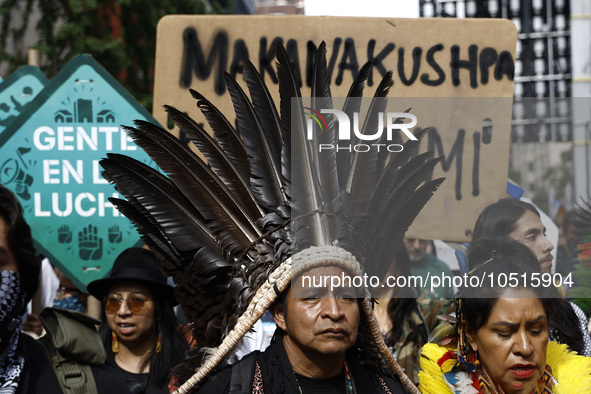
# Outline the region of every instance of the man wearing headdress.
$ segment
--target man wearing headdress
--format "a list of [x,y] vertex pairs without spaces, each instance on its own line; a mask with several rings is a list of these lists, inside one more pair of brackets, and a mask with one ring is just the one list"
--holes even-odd
[[[339,286],[338,288],[306,286],[307,278],[315,278],[318,282],[321,278],[351,276],[350,272],[341,265],[319,266],[306,271],[293,280],[289,289],[281,295],[270,309],[278,327],[270,346],[265,352],[254,352],[241,361],[211,376],[201,387],[198,393],[226,393],[230,392],[251,393],[267,392],[274,393],[406,393],[397,376],[375,367],[368,358],[369,354],[360,351],[363,345],[360,331],[363,317],[360,309],[359,288]],[[237,391],[229,391],[238,385],[242,387]],[[360,360],[370,364],[361,365]]]
[[[163,268],[176,284],[176,296],[193,328],[192,332],[197,346],[174,372],[179,380],[178,394],[188,393],[197,386],[200,393],[372,393],[419,392],[393,358],[383,339],[373,313],[368,285],[344,284],[346,278],[360,278],[368,274],[381,281],[402,243],[405,232],[444,179],[429,179],[438,160],[429,152],[412,157],[425,131],[415,132],[415,138],[404,143],[404,154],[395,157],[391,152],[336,155],[316,149],[319,142],[336,143],[336,132],[316,132],[311,143],[301,93],[285,48],[278,42],[276,49],[281,106],[279,112],[254,64],[245,60],[243,69],[251,100],[234,78],[226,75],[226,84],[234,106],[238,129],[210,102],[197,91],[190,91],[213,131],[214,138],[195,121],[175,108],[164,106],[174,122],[207,158],[207,163],[165,129],[143,121],[136,121],[136,128],[124,127],[130,136],[168,176],[130,158],[112,154],[101,162],[105,176],[127,200],[109,199],[112,203],[135,223],[147,245],[161,257]],[[278,328],[269,349],[246,356],[232,368],[223,369],[242,338],[270,308]],[[332,108],[326,58],[326,44],[319,45],[313,71],[312,108]],[[388,71],[376,89],[364,128],[366,134],[378,127],[378,119],[386,110],[385,98],[392,83],[392,73]],[[372,68],[370,63],[364,65],[355,79],[345,111],[358,112],[364,84]],[[322,286],[304,279],[312,273],[328,279]],[[332,130],[336,123],[327,115]],[[393,176],[399,171],[408,176]]]

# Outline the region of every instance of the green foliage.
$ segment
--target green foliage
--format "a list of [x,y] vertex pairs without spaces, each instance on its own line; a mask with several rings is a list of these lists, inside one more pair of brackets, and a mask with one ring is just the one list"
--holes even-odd
[[557,200],[563,200],[565,197],[565,189],[568,184],[573,184],[574,180],[574,174],[572,150],[570,149],[561,153],[561,163],[551,167],[544,173],[544,182],[539,185],[533,192],[532,201],[541,209],[546,212],[549,212],[550,207],[548,205],[548,191],[551,186],[555,192],[554,198]]
[[544,212],[549,212],[548,195],[548,191],[547,189],[542,187],[537,187],[539,188],[534,189],[532,198],[531,199],[538,208]]
[[522,177],[521,172],[511,168],[509,169],[508,178],[514,182],[518,185],[523,186],[521,183],[522,181]]
[[24,6],[23,18],[21,26],[10,26],[11,16],[12,18],[11,11],[16,8],[21,9],[23,5],[21,0],[4,0],[0,6],[0,21],[1,25],[0,32],[0,61],[7,61],[11,64],[10,71],[14,71],[17,67],[26,63],[26,61],[18,56],[11,55],[4,50],[10,33],[12,33],[16,40],[21,39],[24,35],[28,25],[32,7],[33,1],[27,0]]
[[568,183],[573,183],[574,176],[573,157],[572,150],[570,149],[561,153],[561,164],[549,168],[544,177],[557,192],[556,198],[560,199],[564,198],[564,190]]
[[[150,111],[152,106],[152,92],[154,73],[156,26],[161,17],[168,14],[201,14],[208,13],[205,0],[52,0],[4,0],[0,6],[0,61],[9,63],[9,73],[27,62],[26,51],[14,55],[10,53],[9,32],[13,34],[16,41],[21,40],[28,27],[33,7],[38,7],[41,17],[35,28],[39,36],[39,41],[34,47],[40,51],[40,66],[49,79],[53,78],[72,57],[84,53],[89,53],[118,80],[122,83],[127,90]],[[13,17],[22,14],[22,25],[17,27],[8,25]],[[212,5],[212,12],[220,9],[213,0],[206,3]]]
[[591,315],[591,298],[589,298],[591,294],[591,265],[587,262],[578,261],[573,272],[573,277],[575,284],[574,286],[567,289],[567,296],[574,299],[572,301],[576,304],[585,312],[587,316]]

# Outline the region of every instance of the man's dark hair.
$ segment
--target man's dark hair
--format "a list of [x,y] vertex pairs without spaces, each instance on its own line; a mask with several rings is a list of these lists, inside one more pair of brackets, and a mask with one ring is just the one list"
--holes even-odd
[[530,211],[534,213],[540,218],[540,215],[536,208],[531,204],[512,198],[504,198],[486,207],[479,216],[475,225],[473,235],[473,241],[483,236],[494,237],[506,237],[517,228],[516,223],[526,211]]
[[483,271],[497,273],[511,273],[509,272],[528,273],[539,272],[540,266],[536,257],[529,247],[518,241],[506,236],[496,237],[483,236],[473,241],[470,245],[468,251],[468,265],[472,276],[477,271]]
[[22,207],[14,193],[4,186],[0,184],[0,215],[5,221],[8,231],[8,244],[16,260],[21,277],[21,281],[26,294],[26,304],[30,301],[37,290],[39,283],[41,264],[41,259],[36,253],[30,228],[23,216]]

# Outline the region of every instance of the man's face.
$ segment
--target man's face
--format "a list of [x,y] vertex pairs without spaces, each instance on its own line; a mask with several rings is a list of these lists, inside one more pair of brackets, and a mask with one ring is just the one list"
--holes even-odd
[[546,230],[539,217],[534,212],[527,210],[517,221],[515,230],[508,235],[509,237],[518,241],[526,245],[533,251],[541,266],[541,271],[544,273],[551,273],[552,257],[550,253],[553,249],[553,246],[547,238],[545,234]]
[[427,240],[412,238],[404,238],[404,244],[407,250],[411,262],[418,262],[424,257],[427,252],[428,241]]
[[[319,356],[342,355],[353,346],[356,340],[360,318],[360,313],[355,290],[350,288],[334,288],[331,292],[329,283],[329,288],[303,287],[303,278],[307,276],[319,278],[336,276],[340,278],[349,275],[341,269],[335,266],[314,268],[299,276],[297,280],[293,283],[286,296],[284,308],[273,308],[273,316],[277,325],[288,334],[284,338],[284,344],[289,355],[293,355],[297,357],[314,358]],[[303,298],[292,297],[292,289],[297,286],[298,295]]]
[[8,240],[8,227],[3,217],[0,216],[0,270],[4,270],[8,271],[19,272],[17,262],[15,257],[9,245]]

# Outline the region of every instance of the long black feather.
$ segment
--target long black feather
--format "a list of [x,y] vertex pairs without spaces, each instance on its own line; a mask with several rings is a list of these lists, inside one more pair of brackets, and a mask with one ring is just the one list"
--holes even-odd
[[118,198],[110,197],[109,201],[125,216],[133,223],[140,235],[145,245],[151,250],[155,252],[162,264],[166,275],[171,276],[180,269],[180,265],[183,259],[181,254],[175,251],[174,247],[170,242],[148,218],[146,214],[142,213],[129,202]]
[[398,213],[384,229],[380,234],[376,234],[378,243],[377,241],[368,251],[366,263],[367,271],[376,276],[383,278],[389,269],[395,255],[402,245],[404,236],[406,232],[413,222],[415,218],[444,180],[444,178],[439,178],[426,183],[409,196]]
[[222,149],[226,152],[233,162],[235,167],[239,172],[242,179],[247,183],[250,181],[250,165],[243,143],[234,127],[222,113],[208,100],[198,92],[189,88],[191,95],[197,100],[197,107],[201,110],[214,133],[214,137]]
[[240,175],[241,171],[235,166],[232,160],[222,148],[203,128],[192,119],[175,108],[170,106],[164,105],[165,109],[169,114],[171,118],[174,122],[198,148],[214,171],[226,184],[230,190],[244,205],[251,218],[255,220],[259,217],[265,214],[258,206],[250,189],[249,179],[243,179]]
[[395,155],[391,155],[391,160],[386,165],[385,159],[383,164],[378,164],[378,168],[383,168],[384,164],[387,166],[387,165],[400,166],[407,162],[415,153],[418,149],[420,145],[421,140],[426,134],[429,130],[429,128],[424,128],[415,132],[414,135],[417,140],[410,140],[406,141],[403,145],[403,149],[401,152],[397,152]]
[[[319,130],[315,133],[311,146],[311,158],[314,164],[320,185],[321,197],[325,211],[331,215],[321,218],[327,222],[326,228],[331,230],[324,235],[329,238],[338,239],[340,246],[344,247],[350,243],[350,228],[347,224],[347,218],[344,211],[342,191],[339,183],[338,168],[336,164],[336,148],[320,150],[320,147],[335,147],[336,140],[334,116],[326,113],[325,117],[327,130]],[[311,98],[311,106],[317,110],[333,108],[326,58],[326,45],[324,40],[317,50],[312,81]]]
[[[388,223],[390,223],[402,213],[402,206],[413,193],[416,189],[432,172],[434,167],[441,160],[439,158],[432,159],[416,167],[412,167],[407,164],[408,170],[404,167],[399,170],[396,184],[390,193],[388,200],[382,211],[377,213],[376,217],[378,218],[377,223],[374,229],[384,229],[388,227]],[[378,233],[373,231],[374,238],[368,239],[368,250],[373,250],[376,245]],[[401,176],[402,171],[408,172],[407,176]]]
[[[277,45],[276,50],[278,69],[281,116],[282,131],[290,141],[291,155],[289,159],[289,164],[294,161],[298,163],[296,167],[287,168],[290,172],[290,182],[285,186],[298,191],[296,195],[291,194],[291,203],[292,215],[297,216],[301,214],[308,215],[293,223],[295,249],[299,245],[324,245],[331,240],[325,235],[330,233],[327,222],[322,218],[320,213],[324,208],[318,175],[314,170],[312,155],[310,151],[310,145],[306,138],[306,124],[300,90],[291,66],[289,58],[282,45]],[[282,166],[285,171],[286,166]]]
[[[366,213],[370,203],[373,198],[378,175],[377,161],[378,153],[378,149],[372,149],[367,152],[357,152],[352,153],[351,168],[347,182],[346,189],[351,196],[350,209],[352,217],[351,222],[356,231],[363,233],[368,222]],[[376,131],[382,132],[382,130],[378,130],[380,115],[383,118],[387,105],[387,101],[386,97],[392,84],[392,73],[388,71],[377,88],[367,113],[363,127],[362,132],[365,136]]]
[[[201,276],[189,282],[185,270],[175,269],[175,265],[186,263],[182,260],[172,260],[173,264],[167,266],[168,273],[172,275],[175,282],[189,289],[199,289],[202,285],[202,292],[210,292],[214,278],[222,288],[228,284],[232,268],[220,253],[219,249],[214,240],[214,236],[200,220],[189,213],[183,201],[175,201],[171,196],[170,190],[163,190],[157,185],[161,181],[150,182],[146,174],[146,166],[129,158],[123,156],[111,155],[111,158],[102,160],[101,164],[109,178],[129,191],[142,205],[157,221],[162,230],[174,245],[178,245],[181,250],[191,251],[191,255],[206,254],[208,258],[200,263],[199,270],[193,270]],[[149,197],[149,202],[142,196],[142,192]],[[163,252],[163,250],[157,247],[155,252]],[[161,257],[170,257],[164,252]],[[157,244],[156,246],[167,246],[164,244]]]
[[[378,150],[371,150],[376,153],[362,152],[356,152],[352,153],[351,166],[351,171],[346,185],[346,189],[351,194],[356,193],[359,189],[362,193],[367,194],[367,190],[364,186],[364,184],[375,182],[373,176],[368,179],[365,171],[372,170],[373,174],[377,169],[376,161]],[[367,113],[361,133],[365,135],[378,130],[379,113],[384,113],[387,105],[387,95],[392,84],[392,72],[388,72],[383,78],[377,88]],[[358,140],[352,137],[355,145]]]
[[258,238],[260,234],[258,229],[239,201],[232,194],[227,187],[199,157],[175,137],[158,126],[142,121],[135,121],[139,129],[125,127],[125,129],[135,142],[147,152],[160,168],[168,174],[170,178],[198,210],[206,220],[219,220],[228,226],[228,230],[236,230],[234,235],[244,243],[249,243]]
[[[360,111],[365,83],[368,77],[372,67],[372,62],[366,62],[355,77],[347,95],[342,109],[347,115],[349,119],[353,119],[353,114]],[[337,166],[340,188],[345,190],[347,181],[349,176],[351,164],[351,155],[349,151],[344,148],[347,143],[346,140],[337,139],[337,144],[339,148],[336,153]],[[349,135],[353,135],[352,122],[350,125]],[[335,130],[335,134],[339,132],[339,130]]]
[[[427,152],[418,156],[407,163],[408,159],[412,156],[412,151],[418,147],[418,141],[408,141],[404,147],[405,151],[392,155],[394,156],[380,173],[374,192],[374,195],[369,212],[373,224],[382,213],[393,189],[398,185],[399,176],[403,179],[409,173],[407,172],[423,163],[432,157],[432,152]],[[424,133],[417,133],[417,138],[420,139]],[[409,142],[417,142],[417,144],[408,146]],[[401,166],[404,166],[401,172]],[[400,154],[404,152],[404,156]]]
[[260,123],[262,131],[269,146],[269,150],[274,162],[281,163],[281,156],[282,142],[280,118],[272,98],[260,75],[251,62],[246,60],[243,65],[244,75],[255,112]]
[[251,179],[253,194],[261,206],[273,210],[284,206],[287,200],[282,190],[281,173],[281,163],[276,159],[281,157],[281,152],[272,151],[275,147],[268,139],[253,108],[246,95],[238,83],[227,74],[225,74],[227,88],[232,99],[237,118],[238,125],[250,163]]
[[103,166],[105,179],[120,186],[120,190],[124,196],[128,193],[146,209],[156,220],[163,231],[181,251],[195,250],[203,245],[204,240],[209,240],[209,247],[217,249],[214,236],[201,219],[200,213],[193,208],[183,196],[179,197],[176,187],[171,185],[168,180],[164,181],[162,175],[150,167],[129,157],[115,154],[109,154],[109,158],[101,160],[99,165]]
[[[282,150],[281,170],[285,193],[287,197],[292,197],[291,186],[291,172],[292,166],[291,157],[292,149],[291,145],[292,141],[292,137],[295,133],[304,131],[306,122],[304,116],[301,92],[289,58],[285,49],[281,43],[277,42],[275,50],[277,61],[277,74],[279,81],[280,111],[280,121],[282,140],[284,144]],[[294,109],[292,114],[292,102],[294,102]]]
[[[310,141],[311,147],[312,158],[323,192],[329,194],[324,196],[325,201],[330,200],[329,195],[334,193],[333,177],[326,174],[327,166],[334,166],[334,150],[325,151],[326,155],[319,155],[319,146],[322,144],[328,144],[334,146],[336,140],[334,130],[334,115],[325,113],[324,117],[327,125],[327,130],[318,130],[315,134],[314,138]],[[311,94],[311,108],[319,112],[323,109],[332,109],[333,105],[332,100],[326,60],[326,43],[322,41],[316,53],[312,77]],[[318,129],[313,122],[314,129]],[[322,178],[328,178],[328,181]]]
[[[143,240],[148,244],[153,244],[160,245],[165,251],[163,250],[162,256],[166,255],[169,261],[176,265],[182,258],[183,253],[179,251],[177,247],[171,242],[162,229],[158,222],[151,214],[135,197],[129,190],[125,189],[122,184],[115,184],[115,189],[128,200],[123,200],[114,197],[108,198],[117,208],[122,213],[131,220],[138,229],[143,237],[149,237],[151,241]],[[101,174],[105,179],[114,182],[114,179],[105,171]]]
[[[391,156],[387,149],[383,149],[378,153],[377,164],[378,169],[383,169],[387,161]],[[407,146],[406,142],[402,151],[392,156],[397,157],[401,156],[401,163],[405,162],[408,159],[402,159],[407,153]],[[378,143],[386,145],[396,141],[394,140],[390,141],[387,137],[387,133],[383,133]],[[399,124],[403,123],[403,119],[397,118],[394,122],[395,124]],[[414,145],[410,144],[409,146],[411,153],[413,150]],[[410,112],[411,108],[409,108],[403,112],[407,113]],[[400,142],[402,142],[402,138],[398,135]],[[407,142],[413,142],[413,140],[408,140]],[[419,134],[420,130],[415,133],[415,134]]]

